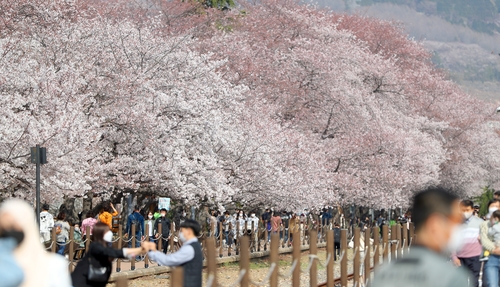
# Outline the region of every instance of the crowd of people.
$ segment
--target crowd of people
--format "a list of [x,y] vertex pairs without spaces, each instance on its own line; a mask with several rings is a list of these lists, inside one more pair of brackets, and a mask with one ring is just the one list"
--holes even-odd
[[[167,209],[153,210],[142,213],[138,205],[128,216],[124,237],[136,237],[136,245],[132,247],[130,239],[128,248],[114,249],[112,245],[114,235],[112,221],[118,213],[112,203],[104,204],[96,216],[89,210],[81,222],[67,221],[65,212],[59,212],[55,218],[49,211],[49,206],[44,204],[40,216],[40,226],[35,225],[33,208],[21,200],[8,200],[0,205],[0,276],[3,280],[1,286],[105,286],[111,273],[111,266],[113,258],[139,258],[147,252],[150,259],[161,265],[174,266],[182,265],[189,274],[185,286],[201,287],[202,253],[198,239],[206,227],[225,243],[226,247],[230,247],[236,243],[235,238],[242,236],[251,236],[257,242],[258,228],[264,228],[269,236],[275,232],[286,242],[293,242],[293,237],[287,238],[308,224],[330,226],[334,230],[335,260],[340,247],[340,221],[335,221],[330,210],[325,209],[315,214],[307,212],[289,212],[267,209],[258,216],[256,210],[246,213],[244,209],[237,209],[233,212],[212,210],[208,212],[203,228],[197,221],[187,218],[184,211],[174,218],[169,218]],[[473,201],[466,199],[461,200],[451,193],[441,189],[430,189],[415,195],[411,214],[401,215],[396,222],[400,224],[414,222],[417,241],[406,255],[381,266],[370,285],[374,287],[409,286],[478,286],[497,287],[500,280],[500,192],[495,192],[495,198],[488,203],[488,212],[485,216],[479,217],[478,208]],[[73,240],[82,244],[87,238],[92,238],[89,248],[72,273],[68,273],[67,262],[62,255],[72,229]],[[375,220],[357,218],[350,221],[350,226],[366,229],[375,226],[381,226],[390,223],[381,215]],[[183,243],[177,252],[168,254],[169,238],[178,225],[178,240]],[[47,252],[39,242],[51,241],[51,233],[56,233],[57,254]],[[22,217],[16,215],[20,213],[27,215]]]

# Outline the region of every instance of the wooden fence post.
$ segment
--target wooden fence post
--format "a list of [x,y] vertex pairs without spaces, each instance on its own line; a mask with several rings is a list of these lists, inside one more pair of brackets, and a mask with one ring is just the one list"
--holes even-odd
[[[207,266],[208,276],[213,276],[212,286],[214,287],[217,286],[217,275],[216,250],[215,246],[216,242],[213,238],[209,238],[206,242],[207,246]],[[222,249],[222,246],[219,247]]]
[[240,252],[240,226],[241,228],[239,219],[236,223],[236,233],[235,254],[238,256]]
[[347,256],[347,229],[341,229],[341,255],[343,255],[341,262],[341,287],[347,287]]
[[276,232],[271,234],[270,255],[270,263],[273,264],[274,262],[275,267],[272,273],[270,280],[270,287],[278,287],[278,280],[279,264],[278,260],[279,254],[278,248],[279,250],[279,236]]
[[264,230],[265,228],[264,234],[265,238],[264,239],[264,251],[267,251],[267,247],[268,241],[269,236],[267,226],[267,221],[264,221]]
[[215,227],[215,223],[211,222],[210,221],[210,226],[211,230],[209,238],[210,237],[215,238],[216,229]]
[[374,248],[374,268],[379,264],[380,250],[380,240],[379,227],[373,227]]
[[[89,248],[91,240],[90,237],[91,239],[90,230],[90,226],[86,226],[86,235],[85,250],[86,254],[89,250]],[[120,226],[121,228],[121,225]]]
[[[260,224],[260,219],[257,223],[257,240],[256,245],[257,245],[256,249],[259,253],[261,250],[261,237],[263,234],[260,227],[259,228]],[[267,241],[267,238],[266,239]]]
[[123,278],[120,278],[116,280],[116,282],[115,286],[118,287],[127,287],[128,285],[127,279]]
[[232,226],[232,222],[229,222],[229,227],[228,242],[228,256],[231,256],[232,251],[232,247],[234,243],[234,239],[233,241],[235,235],[233,231],[234,231]]
[[[135,235],[136,235],[136,225],[134,224],[132,224],[131,229],[131,244],[132,248],[135,248],[136,242],[137,239]],[[136,258],[134,256],[131,260],[131,270],[135,270],[135,262]]]
[[[311,265],[310,272],[310,286],[318,286],[317,281],[317,260],[313,260]],[[311,255],[317,255],[317,242],[313,240],[311,240],[310,243],[310,249],[309,251]],[[316,232],[315,231],[311,231],[310,234],[310,236],[316,236]]]
[[360,229],[361,228],[357,227],[354,230],[354,249],[355,255],[354,253],[353,272],[353,280],[354,284],[356,284],[360,285],[360,253],[361,249],[360,244]]
[[[292,232],[290,226],[290,220],[289,218],[288,233],[287,242],[287,246],[290,246],[292,243],[291,237],[296,236],[300,243],[300,231],[296,232]],[[297,220],[293,220],[295,221],[295,224],[297,224]],[[300,224],[299,226],[296,227],[300,227]],[[296,235],[293,234],[297,233],[296,234]],[[297,228],[296,230],[298,230]],[[300,247],[300,244],[299,245]]]
[[324,236],[323,232],[323,228],[322,223],[320,218],[319,220],[319,225],[318,223],[319,233],[318,231],[319,237],[319,243],[322,243],[323,236]]
[[397,257],[397,231],[395,231],[399,228],[395,225],[394,224],[391,228],[391,261],[396,259]]
[[68,260],[70,264],[67,266],[69,266],[69,270],[70,274],[73,270],[73,266],[74,250],[74,226],[70,226],[69,237],[69,248]]
[[414,224],[411,222],[410,221],[409,232],[409,244],[408,244],[411,249],[411,247],[414,243],[415,244],[414,228]]
[[[171,253],[175,252],[174,251],[175,242],[174,241],[175,233],[174,222],[171,222],[170,229],[169,244]],[[168,253],[168,250],[167,251]]]
[[52,244],[51,252],[56,253],[57,249],[57,241],[56,228],[54,228],[56,227],[52,228],[51,232],[51,236]]
[[[150,228],[149,224],[145,224],[145,235],[144,240],[145,242],[149,242],[150,241],[150,237],[149,234]],[[144,267],[147,268],[149,267],[148,261],[149,259],[148,254],[147,252],[144,258]]]
[[223,253],[224,239],[225,241],[224,234],[225,230],[223,230],[223,226],[222,222],[219,222],[219,257],[221,258],[223,257]]
[[163,224],[158,224],[158,231],[157,231],[159,235],[158,238],[158,250],[161,251],[162,251],[163,243],[162,225]]
[[254,220],[252,220],[251,227],[250,239],[251,251],[250,249],[251,253],[252,253],[257,250],[256,246],[257,244],[257,240],[256,240],[258,232],[258,229],[256,234],[255,229],[255,224]]
[[408,231],[406,223],[405,222],[402,226],[402,240],[403,256],[407,254],[408,252]]
[[371,236],[371,232],[370,228],[366,228],[364,236],[365,246],[364,251],[365,251],[364,272],[364,281],[365,287],[368,282],[371,275],[371,246],[370,242]]
[[389,252],[389,248],[390,248],[389,244],[388,227],[387,225],[383,225],[382,229],[383,243],[383,263],[384,263],[388,262]]
[[[123,235],[122,237],[123,232],[123,228],[122,224],[119,224],[118,237],[119,235],[118,244],[118,249],[120,249],[122,248],[123,240]],[[118,258],[117,257],[116,268],[116,272],[120,272],[121,270],[121,263],[122,259]],[[89,243],[88,241],[87,243]]]
[[287,231],[285,226],[287,225],[283,224],[282,228],[281,232],[282,230],[282,240],[281,245],[283,249],[286,245],[286,241],[285,240]]
[[170,286],[173,287],[181,287],[185,285],[183,285],[184,279],[184,275],[183,268],[181,267],[177,267],[172,270],[171,271],[171,282]]
[[245,270],[245,272],[241,281],[240,284],[241,287],[249,287],[249,278],[250,268],[249,270],[250,265],[249,238],[246,236],[244,236],[240,238],[240,258],[239,262],[240,270]]
[[[292,254],[293,258],[293,262],[297,262],[292,274],[292,286],[295,287],[300,287],[301,266],[301,255],[300,240],[295,240],[297,241],[293,241],[293,249]],[[294,235],[300,239],[299,233],[295,231]]]
[[397,244],[397,258],[401,258],[402,256],[403,245],[402,238],[402,229],[400,225],[396,225],[396,231],[398,243]]
[[327,263],[327,267],[326,271],[327,275],[327,287],[334,287],[334,251],[335,253],[334,246],[334,235],[333,231],[329,231],[328,230],[326,239],[327,251],[327,258],[329,258],[329,260]]
[[[306,245],[306,240],[308,240],[309,242],[309,246],[311,243],[311,230],[308,229],[308,225],[309,219],[307,215],[305,218],[305,221],[302,223],[301,221],[301,230],[303,237],[303,245]],[[308,234],[308,238],[306,239],[306,230]]]

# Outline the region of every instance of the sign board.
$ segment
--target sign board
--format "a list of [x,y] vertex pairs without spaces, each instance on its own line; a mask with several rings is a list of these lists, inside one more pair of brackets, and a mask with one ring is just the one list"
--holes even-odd
[[164,208],[168,211],[170,210],[170,198],[161,198],[160,196],[158,204],[158,209],[160,210]]

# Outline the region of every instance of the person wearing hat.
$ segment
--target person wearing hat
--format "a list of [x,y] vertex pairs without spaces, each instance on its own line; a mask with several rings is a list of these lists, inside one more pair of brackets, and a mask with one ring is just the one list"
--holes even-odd
[[163,266],[182,266],[184,271],[184,287],[202,287],[202,281],[203,257],[201,246],[197,238],[200,234],[201,226],[196,220],[187,219],[180,224],[179,238],[183,244],[181,248],[176,252],[168,255],[156,250],[156,244],[152,242],[142,242],[142,248],[146,251],[148,251],[149,258],[154,261]]

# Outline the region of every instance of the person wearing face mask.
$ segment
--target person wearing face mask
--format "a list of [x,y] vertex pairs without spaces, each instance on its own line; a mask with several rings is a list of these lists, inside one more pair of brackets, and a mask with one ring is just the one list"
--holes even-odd
[[[40,242],[39,228],[35,219],[35,214],[32,206],[21,200],[15,199],[11,199],[3,202],[0,206],[0,286],[7,286],[7,280],[14,284],[9,286],[28,287],[66,287],[71,286],[71,279],[68,270],[68,261],[62,256],[52,253],[47,252],[44,247]],[[13,263],[3,267],[3,264],[8,262]],[[20,266],[22,274],[18,271]]]
[[[483,249],[488,252],[490,256],[483,269],[483,277],[482,275],[483,286],[499,286],[497,285],[490,285],[489,274],[486,270],[487,270],[488,266],[494,269],[496,264],[495,265],[493,261],[496,261],[497,257],[500,256],[500,247],[496,246],[494,241],[489,236],[489,230],[493,225],[492,218],[492,214],[500,208],[500,201],[496,199],[492,199],[488,204],[488,213],[486,216],[486,220],[481,224],[480,229],[480,239]],[[490,259],[494,259],[491,261],[490,263]]]
[[150,243],[151,242],[155,242],[155,238],[154,227],[155,221],[153,212],[149,211],[151,212],[148,212],[147,218],[145,222],[146,229],[148,230],[148,235]]
[[[493,254],[489,258],[484,268],[489,280],[487,286],[490,287],[498,287],[500,266],[500,256]],[[496,247],[500,247],[500,210],[495,210],[492,214],[490,220],[491,226],[488,231],[488,238],[493,241]]]
[[412,208],[412,220],[415,226],[417,241],[403,258],[399,258],[381,266],[376,271],[370,287],[390,287],[413,286],[438,287],[469,287],[470,272],[462,267],[455,267],[449,260],[449,252],[457,249],[460,243],[457,239],[457,229],[463,221],[463,215],[461,211],[459,199],[453,194],[441,188],[430,188],[415,195]]
[[2,280],[1,286],[10,287],[20,286],[24,278],[24,274],[23,271],[16,261],[13,253],[15,249],[24,239],[24,234],[21,228],[14,223],[16,222],[10,219],[11,215],[7,214],[2,216],[0,223],[0,277]]
[[480,227],[483,222],[483,220],[473,215],[474,207],[474,203],[470,200],[464,200],[460,203],[462,213],[464,217],[464,221],[460,229],[460,237],[463,241],[463,245],[459,250],[455,250],[452,254],[452,260],[456,266],[463,266],[472,272],[474,279],[471,283],[471,286],[475,287],[479,287],[479,281],[481,265],[480,258],[482,251],[482,246],[479,239],[480,231]]
[[[256,245],[257,244],[258,236],[259,219],[256,215],[254,211],[253,210],[250,214],[250,216],[247,220],[248,235],[249,234],[250,235],[254,245]],[[252,227],[252,223],[253,225],[253,230]]]
[[[93,230],[92,241],[90,245],[89,250],[85,256],[78,262],[71,276],[73,287],[105,287],[112,272],[112,261],[116,258],[132,258],[137,256],[143,252],[142,247],[136,248],[130,248],[114,249],[107,246],[112,242],[113,234],[108,225],[102,222],[95,223]],[[88,274],[91,269],[104,271],[103,276],[93,277]]]
[[[162,241],[162,250],[166,255],[168,248],[169,240],[168,240],[170,235],[171,223],[170,219],[167,216],[167,210],[164,208],[160,210],[160,217],[155,221],[154,228],[155,232],[155,236],[157,239]],[[161,234],[159,231],[160,225],[161,227]]]
[[144,250],[149,251],[148,254],[149,258],[154,261],[163,266],[182,266],[185,280],[183,286],[186,287],[202,287],[202,281],[203,257],[201,246],[197,238],[200,234],[201,228],[200,224],[196,220],[186,219],[180,226],[179,238],[183,244],[181,248],[175,253],[167,255],[156,250],[156,244],[149,242],[144,242],[142,246]]

